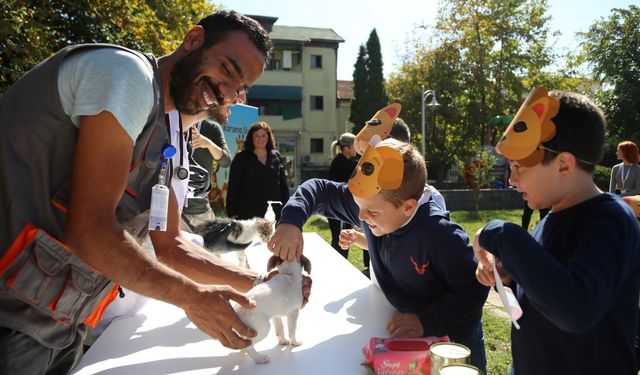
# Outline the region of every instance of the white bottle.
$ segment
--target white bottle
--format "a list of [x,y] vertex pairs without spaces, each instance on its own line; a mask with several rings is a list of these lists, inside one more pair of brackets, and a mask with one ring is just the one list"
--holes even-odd
[[275,226],[276,217],[275,213],[272,207],[272,204],[276,203],[279,204],[283,204],[279,201],[267,201],[268,207],[266,212],[263,218],[274,223]]

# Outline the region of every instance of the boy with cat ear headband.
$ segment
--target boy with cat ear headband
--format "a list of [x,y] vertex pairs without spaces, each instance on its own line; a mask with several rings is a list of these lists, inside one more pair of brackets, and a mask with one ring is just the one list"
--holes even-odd
[[[640,234],[636,220],[630,208],[616,196],[600,191],[593,181],[593,172],[602,155],[605,131],[604,116],[598,107],[583,95],[536,88],[532,90],[496,147],[509,161],[512,169],[510,183],[515,186],[532,209],[551,207],[551,212],[529,233],[518,225],[497,220],[492,221],[476,233],[473,248],[479,263],[476,275],[481,284],[492,286],[496,285],[495,272],[506,282],[511,282],[523,313],[519,330],[512,330],[513,369],[516,375],[541,374],[635,374],[638,370],[634,350],[638,319],[638,296],[640,292]],[[501,261],[502,270],[493,271],[493,259]]]
[[369,146],[362,157],[354,175],[348,183],[339,183],[323,179],[311,179],[302,184],[284,206],[278,227],[267,246],[280,258],[292,260],[302,254],[302,227],[309,218],[316,213],[361,227],[366,237],[373,271],[386,298],[399,311],[385,326],[390,336],[402,338],[447,335],[453,340],[471,348],[471,363],[485,371],[486,361],[481,320],[482,308],[489,290],[477,282],[474,272],[477,266],[468,238],[462,228],[450,221],[448,212],[443,210],[431,199],[420,202],[426,181],[426,169],[424,159],[413,146],[393,139],[387,139]]

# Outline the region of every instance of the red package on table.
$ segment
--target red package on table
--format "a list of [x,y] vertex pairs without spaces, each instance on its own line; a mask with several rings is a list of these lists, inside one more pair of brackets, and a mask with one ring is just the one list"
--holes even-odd
[[362,364],[371,374],[380,375],[430,375],[430,357],[429,347],[433,344],[439,342],[450,342],[449,338],[445,336],[443,337],[433,337],[400,339],[372,337],[362,350],[365,359]]

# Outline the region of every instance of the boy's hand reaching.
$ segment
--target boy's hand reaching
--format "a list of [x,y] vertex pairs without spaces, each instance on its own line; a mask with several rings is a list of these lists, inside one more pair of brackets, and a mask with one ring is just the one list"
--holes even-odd
[[299,260],[302,253],[303,245],[303,241],[302,232],[300,228],[292,224],[282,223],[277,227],[275,232],[268,242],[267,246],[269,250],[282,259],[288,261]]
[[395,338],[415,338],[422,337],[424,330],[419,318],[416,314],[410,313],[401,313],[394,316],[387,324],[386,328],[390,335]]
[[344,250],[348,250],[351,245],[354,244],[366,250],[368,248],[365,236],[362,232],[352,229],[345,229],[340,231],[339,238],[339,246]]
[[495,287],[496,282],[495,279],[495,275],[493,269],[493,261],[496,260],[496,268],[501,279],[504,284],[509,284],[512,280],[502,267],[502,263],[479,244],[479,238],[482,228],[476,232],[474,240],[473,247],[474,255],[478,261],[478,264],[476,272],[476,277],[480,284],[490,287]]

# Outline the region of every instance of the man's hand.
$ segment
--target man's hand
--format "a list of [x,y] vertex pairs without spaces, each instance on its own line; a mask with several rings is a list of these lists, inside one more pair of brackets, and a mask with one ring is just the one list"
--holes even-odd
[[[301,290],[302,288],[302,302],[300,308],[303,308],[308,303],[309,297],[311,293],[312,281],[311,277],[303,274],[302,277]],[[278,270],[274,270],[267,275],[264,279],[265,282],[269,280],[280,272]]]
[[304,275],[303,274],[302,283],[302,292],[303,300],[300,308],[304,308],[307,303],[308,303],[311,292],[312,284],[312,280],[310,276]]
[[419,318],[416,314],[410,313],[401,313],[396,315],[387,323],[386,328],[390,335],[395,338],[413,338],[422,337],[424,333],[424,330]]
[[275,232],[267,243],[267,248],[277,256],[284,260],[291,261],[295,260],[299,261],[302,253],[303,245],[303,238],[301,229],[292,224],[284,223],[279,225],[278,226]]
[[255,336],[256,332],[248,327],[243,323],[230,305],[229,300],[233,300],[245,308],[255,308],[255,301],[246,297],[232,288],[227,286],[223,286],[201,285],[194,296],[186,302],[184,309],[187,316],[197,327],[205,333],[219,340],[225,347],[233,349],[241,349],[250,345],[251,341],[240,336],[250,338]]

